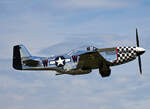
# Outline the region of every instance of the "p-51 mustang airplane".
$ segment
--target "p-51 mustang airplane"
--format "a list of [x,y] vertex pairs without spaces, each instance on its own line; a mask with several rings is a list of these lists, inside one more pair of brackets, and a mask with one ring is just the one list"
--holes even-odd
[[139,42],[137,28],[136,31],[136,37],[137,47],[117,47],[109,48],[99,49],[95,47],[91,46],[84,48],[77,49],[63,55],[48,57],[41,57],[31,56],[29,52],[27,50],[23,45],[18,45],[14,46],[13,51],[13,68],[17,69],[18,70],[51,70],[59,72],[56,75],[66,74],[75,75],[87,74],[91,72],[93,68],[94,69],[99,69],[99,72],[102,77],[106,77],[110,76],[111,72],[111,71],[110,67],[126,63],[135,59],[138,57],[140,72],[140,74],[142,74],[141,61],[140,55],[142,55],[145,51],[146,50],[140,47],[139,46]]

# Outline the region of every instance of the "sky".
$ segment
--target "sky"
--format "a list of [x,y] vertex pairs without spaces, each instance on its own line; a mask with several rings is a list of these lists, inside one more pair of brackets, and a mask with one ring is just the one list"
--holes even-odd
[[[150,37],[150,16],[149,12],[150,8],[150,0],[73,0],[0,0],[0,55],[0,107],[3,109],[29,109],[33,108],[40,109],[75,109],[79,108],[94,109],[136,109],[148,109],[150,106],[150,78],[149,67],[150,63],[149,59],[150,49],[149,45]],[[24,44],[33,56],[48,56],[66,53],[71,50],[82,46],[93,45],[99,48],[122,46],[135,46],[135,31],[138,27],[140,43],[140,46],[146,49],[146,53],[142,57],[143,76],[139,74],[138,61],[136,60],[124,65],[113,67],[111,68],[112,72],[110,77],[106,78],[102,78],[99,74],[98,70],[93,70],[91,74],[76,76],[67,75],[55,76],[55,71],[17,71],[12,68],[12,60],[13,46],[17,44]]]

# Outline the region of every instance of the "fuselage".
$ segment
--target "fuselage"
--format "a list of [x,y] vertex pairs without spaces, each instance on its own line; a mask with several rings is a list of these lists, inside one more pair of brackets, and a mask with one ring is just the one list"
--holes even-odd
[[[135,57],[142,54],[146,51],[142,48],[136,47],[117,47],[101,49],[98,49],[94,47],[88,47],[84,49],[74,50],[66,54],[58,56],[48,57],[36,57],[32,56],[28,57],[21,57],[22,70],[54,70],[61,73],[70,74],[83,74],[90,73],[92,69],[96,69],[99,68],[99,64],[101,60],[99,60],[91,56],[90,58],[90,53],[97,52],[98,52],[100,56],[102,56],[108,63],[109,61],[109,66],[114,66],[126,63],[135,59],[137,58]],[[86,59],[83,60],[86,60],[86,64],[83,64],[83,66],[79,66],[80,54],[89,53],[89,57],[88,55]],[[32,60],[30,63],[27,61]],[[33,64],[35,61],[35,65]],[[82,61],[80,62],[81,64],[82,62]],[[32,65],[29,64],[32,63]]]
[[99,69],[99,72],[102,77],[106,77],[110,76],[111,72],[111,71],[110,67],[113,66],[124,64],[133,60],[136,59],[137,56],[138,58],[140,73],[141,74],[142,74],[141,59],[140,55],[142,55],[145,51],[146,50],[140,47],[139,46],[138,32],[136,28],[136,43],[137,47],[129,47],[131,46],[125,47],[116,47],[100,49],[97,48],[92,46],[76,49],[69,52],[65,54],[61,55],[54,56],[50,57],[39,57],[31,56],[31,55],[26,48],[22,45],[17,45],[13,47],[13,68],[14,68],[18,70],[53,70],[57,72],[59,73],[57,74],[69,74],[73,75],[86,74],[91,72],[93,68],[94,69]]

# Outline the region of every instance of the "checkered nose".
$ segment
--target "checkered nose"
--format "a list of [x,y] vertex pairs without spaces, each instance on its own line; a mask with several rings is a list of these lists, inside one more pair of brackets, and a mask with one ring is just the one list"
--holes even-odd
[[117,63],[125,63],[132,60],[136,58],[137,54],[136,56],[136,47],[117,47],[118,53]]
[[136,50],[137,56],[143,55],[141,54],[145,53],[145,49],[140,47],[136,47]]

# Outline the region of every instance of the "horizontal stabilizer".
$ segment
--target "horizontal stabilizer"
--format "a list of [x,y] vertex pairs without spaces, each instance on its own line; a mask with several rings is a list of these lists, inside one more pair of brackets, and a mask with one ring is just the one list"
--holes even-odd
[[31,67],[35,67],[39,65],[40,63],[41,62],[34,60],[31,59],[23,61],[24,64]]

